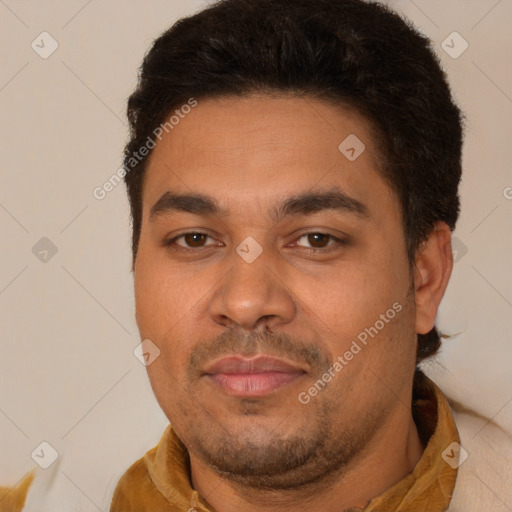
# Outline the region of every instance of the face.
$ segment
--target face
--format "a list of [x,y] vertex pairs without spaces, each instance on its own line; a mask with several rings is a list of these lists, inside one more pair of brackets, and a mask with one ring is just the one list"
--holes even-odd
[[147,369],[156,398],[193,459],[234,480],[254,486],[271,485],[276,488],[314,481],[355,459],[384,426],[410,413],[410,390],[415,363],[415,312],[399,200],[378,172],[379,159],[368,123],[355,112],[312,98],[256,96],[203,100],[158,142],[150,158],[143,190],[143,219],[135,271],[136,317],[142,339],[150,339],[161,353]]

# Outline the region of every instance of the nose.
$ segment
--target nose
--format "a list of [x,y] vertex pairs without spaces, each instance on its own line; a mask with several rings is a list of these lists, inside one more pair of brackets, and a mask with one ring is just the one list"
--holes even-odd
[[278,270],[273,268],[269,257],[264,252],[254,261],[250,263],[243,260],[236,252],[233,256],[231,269],[220,282],[218,288],[214,291],[214,295],[210,305],[210,314],[213,321],[222,326],[231,328],[237,327],[248,330],[271,329],[283,324],[291,323],[296,313],[296,305],[290,289],[286,284],[284,275],[280,275]]

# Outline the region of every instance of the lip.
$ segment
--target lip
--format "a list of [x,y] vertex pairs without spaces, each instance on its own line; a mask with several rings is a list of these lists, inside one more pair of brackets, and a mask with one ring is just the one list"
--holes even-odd
[[307,373],[305,368],[286,361],[268,356],[259,356],[249,359],[238,356],[232,356],[216,361],[205,369],[202,375],[206,377],[228,395],[239,397],[263,397],[290,384]]

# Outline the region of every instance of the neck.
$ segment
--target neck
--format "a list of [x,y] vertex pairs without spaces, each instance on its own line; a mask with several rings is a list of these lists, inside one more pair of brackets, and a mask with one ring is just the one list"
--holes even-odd
[[306,505],[308,509],[330,512],[348,511],[353,508],[364,508],[371,499],[381,494],[411,472],[421,457],[424,448],[421,442],[410,409],[405,417],[403,409],[391,415],[360,456],[327,482],[319,481],[302,488],[277,492],[269,490],[253,489],[230,482],[226,477],[222,477],[192,454],[190,456],[192,484],[195,490],[218,512],[282,512],[300,509]]

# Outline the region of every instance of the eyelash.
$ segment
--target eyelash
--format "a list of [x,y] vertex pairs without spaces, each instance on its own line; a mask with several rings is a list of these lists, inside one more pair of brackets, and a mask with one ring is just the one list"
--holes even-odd
[[[324,248],[315,248],[301,247],[302,249],[306,249],[310,254],[326,253],[340,246],[345,246],[349,244],[348,239],[342,239],[328,233],[312,231],[300,235],[296,240],[297,241],[306,236],[313,235],[323,235],[329,237],[334,243]],[[214,238],[206,233],[193,231],[195,232],[189,232],[183,233],[166,241],[164,245],[171,248],[174,251],[181,253],[196,253],[205,249],[205,247],[188,248],[178,245],[172,245],[179,239],[187,235],[203,235],[210,238]]]

